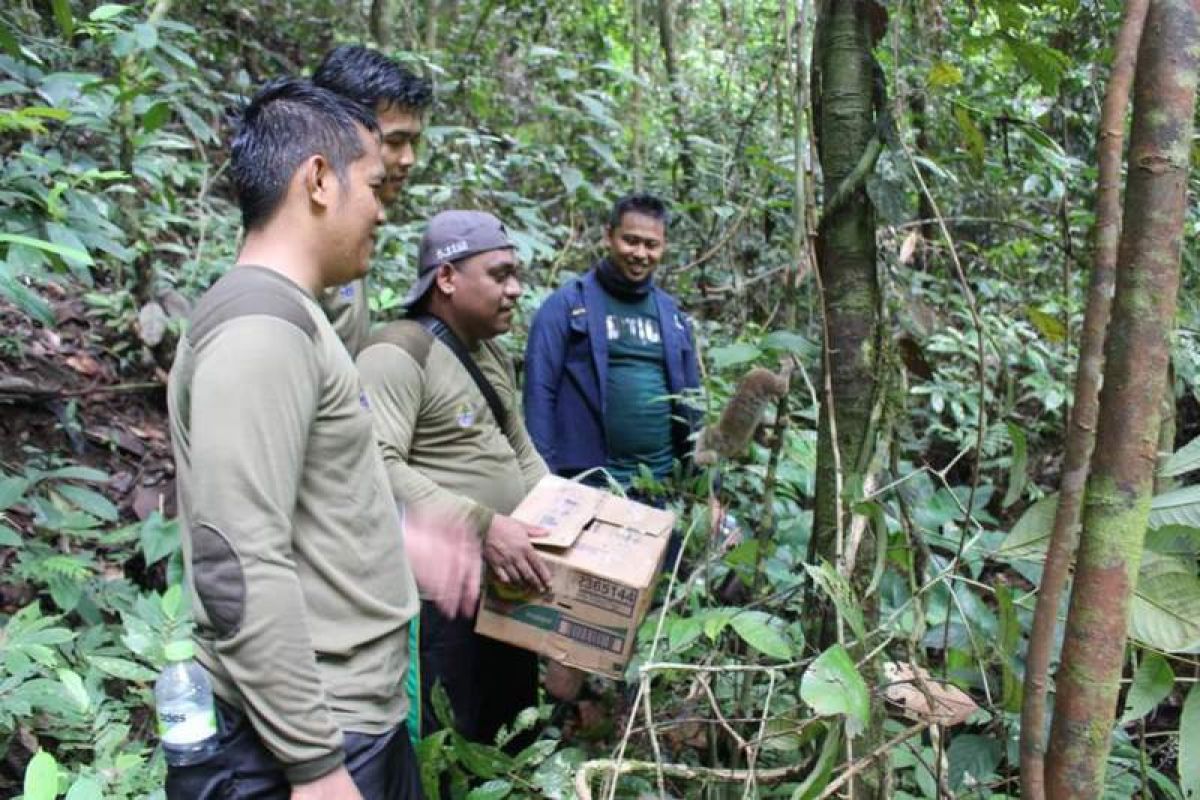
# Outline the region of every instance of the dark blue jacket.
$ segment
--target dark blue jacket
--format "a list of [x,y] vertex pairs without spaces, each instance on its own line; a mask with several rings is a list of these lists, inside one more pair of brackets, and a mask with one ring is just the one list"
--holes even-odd
[[[605,295],[593,271],[571,279],[544,302],[532,322],[525,354],[524,410],[526,425],[533,442],[552,472],[569,476],[608,463],[605,418],[608,362]],[[654,286],[652,290],[656,302],[666,362],[666,381],[669,392],[674,396],[700,387],[697,360],[690,324],[670,295]],[[675,456],[683,460],[689,449],[688,438],[700,416],[685,404],[677,401],[673,404]]]

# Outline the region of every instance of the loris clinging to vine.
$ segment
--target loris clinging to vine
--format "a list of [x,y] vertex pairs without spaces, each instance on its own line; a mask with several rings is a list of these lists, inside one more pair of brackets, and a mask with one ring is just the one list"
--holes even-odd
[[706,426],[697,439],[694,454],[694,462],[703,467],[716,463],[719,458],[729,458],[740,454],[750,441],[769,402],[785,395],[788,391],[791,366],[787,364],[778,375],[762,367],[755,367],[742,377],[733,396],[724,409],[716,425]]

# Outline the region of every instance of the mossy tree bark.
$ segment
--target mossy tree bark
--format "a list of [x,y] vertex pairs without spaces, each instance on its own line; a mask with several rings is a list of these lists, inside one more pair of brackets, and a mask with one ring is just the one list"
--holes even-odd
[[[813,90],[818,106],[817,148],[822,170],[826,204],[835,193],[846,200],[823,214],[817,237],[817,255],[824,316],[825,388],[820,415],[812,554],[836,564],[862,593],[874,562],[875,543],[868,525],[857,547],[845,543],[852,524],[838,495],[856,480],[861,482],[868,458],[874,450],[871,431],[880,365],[880,289],[877,275],[874,207],[861,180],[847,183],[875,138],[878,115],[871,15],[879,10],[871,0],[835,0],[823,4],[818,20]],[[881,767],[868,769],[856,779],[855,798],[883,797],[886,793],[886,771]],[[865,735],[864,753],[881,734],[882,710],[873,707],[873,722]],[[869,628],[878,613],[874,599],[860,594]],[[833,626],[814,635],[824,647],[836,640]]]
[[1152,492],[1160,419],[1162,387],[1169,360],[1169,335],[1175,311],[1200,46],[1200,11],[1195,0],[1151,0],[1139,49],[1125,206],[1112,317],[1105,350],[1106,359],[1095,448],[1085,496],[1080,546],[1064,641],[1046,769],[1046,796],[1066,800],[1101,796],[1124,656],[1130,599],[1135,586]]
[[1047,677],[1055,646],[1060,603],[1075,555],[1081,506],[1093,448],[1104,359],[1103,349],[1110,316],[1119,242],[1121,205],[1120,181],[1126,115],[1138,49],[1149,0],[1130,0],[1126,5],[1115,48],[1114,62],[1101,114],[1098,150],[1098,182],[1093,264],[1080,343],[1080,354],[1075,381],[1074,404],[1069,416],[1058,504],[1038,597],[1028,649],[1020,734],[1022,796],[1027,800],[1041,800],[1045,797],[1044,768]]

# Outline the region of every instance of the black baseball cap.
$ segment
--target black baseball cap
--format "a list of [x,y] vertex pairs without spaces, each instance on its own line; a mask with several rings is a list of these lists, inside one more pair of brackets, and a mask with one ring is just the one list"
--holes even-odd
[[407,309],[419,301],[430,290],[439,266],[444,263],[453,263],[477,254],[499,249],[515,248],[503,224],[496,216],[486,212],[466,210],[448,210],[435,215],[428,223],[420,244],[417,279],[401,304]]

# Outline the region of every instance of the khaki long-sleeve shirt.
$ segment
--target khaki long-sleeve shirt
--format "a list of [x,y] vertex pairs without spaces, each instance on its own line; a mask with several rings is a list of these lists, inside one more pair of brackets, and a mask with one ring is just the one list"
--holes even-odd
[[216,694],[246,713],[265,746],[281,761],[292,783],[311,781],[342,762],[342,731],[381,734],[398,724],[408,708],[402,683],[407,664],[407,623],[418,610],[418,596],[404,550],[400,523],[353,362],[313,298],[283,276],[261,267],[236,267],[199,300],[178,350],[167,389],[183,521],[183,546],[196,623],[197,657],[212,676]]
[[395,500],[413,509],[429,509],[447,520],[465,523],[479,536],[485,536],[495,513],[509,515],[548,470],[530,441],[519,409],[511,360],[494,340],[481,343],[472,354],[478,366],[495,389],[505,410],[506,428],[501,430],[480,390],[451,350],[414,320],[401,320],[385,326],[372,335],[356,361],[373,413],[378,440]]

